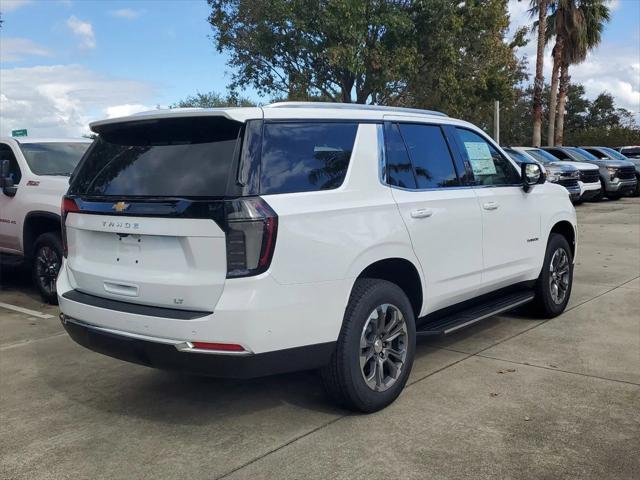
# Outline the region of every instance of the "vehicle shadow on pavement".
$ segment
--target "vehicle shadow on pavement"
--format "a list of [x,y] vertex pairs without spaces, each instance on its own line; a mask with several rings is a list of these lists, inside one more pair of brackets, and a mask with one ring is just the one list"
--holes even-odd
[[22,266],[4,265],[0,265],[0,291],[7,292],[11,292],[12,291],[26,294],[40,303],[40,297],[33,283],[29,270]]
[[194,376],[175,372],[163,371],[127,363],[85,350],[64,335],[52,341],[61,344],[60,352],[65,358],[51,358],[51,343],[47,346],[34,345],[38,372],[37,376],[52,389],[65,397],[67,401],[90,410],[139,418],[167,424],[191,425],[216,424],[222,419],[237,418],[263,411],[276,410],[283,407],[334,415],[346,413],[335,407],[326,399],[319,374],[313,371],[293,373],[246,380],[224,379]]

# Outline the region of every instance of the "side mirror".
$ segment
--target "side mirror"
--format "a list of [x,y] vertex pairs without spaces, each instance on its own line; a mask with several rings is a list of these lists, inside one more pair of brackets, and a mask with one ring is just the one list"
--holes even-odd
[[546,181],[546,176],[540,164],[531,162],[522,162],[521,165],[521,170],[522,186],[524,191],[527,192],[536,184],[542,184]]
[[0,162],[0,187],[5,195],[12,197],[16,194],[17,188],[14,183],[13,177],[9,173],[10,168],[10,164],[9,160],[5,159]]

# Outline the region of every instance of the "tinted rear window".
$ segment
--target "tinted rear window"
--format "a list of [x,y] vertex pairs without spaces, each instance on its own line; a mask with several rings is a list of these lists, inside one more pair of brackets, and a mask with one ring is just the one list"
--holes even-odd
[[192,117],[138,122],[131,124],[121,124],[113,127],[105,126],[78,170],[72,182],[70,193],[91,196],[149,196],[190,197],[217,197],[225,194],[234,162],[234,153],[242,124],[219,117]]
[[347,171],[358,127],[358,123],[292,122],[265,123],[261,159],[261,171],[260,190],[262,194],[276,194],[334,189],[342,184]]

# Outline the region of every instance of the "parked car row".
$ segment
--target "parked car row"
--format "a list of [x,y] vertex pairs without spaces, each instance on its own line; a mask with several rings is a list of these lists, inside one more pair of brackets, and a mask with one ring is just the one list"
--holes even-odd
[[[515,161],[521,162],[525,159],[534,160],[544,165],[548,173],[547,180],[562,185],[568,190],[571,200],[575,204],[590,200],[599,200],[604,197],[615,200],[625,196],[640,196],[640,158],[628,158],[617,150],[606,147],[576,147],[556,146],[554,147],[506,147],[505,149]],[[623,150],[634,152],[633,147],[623,147]]]

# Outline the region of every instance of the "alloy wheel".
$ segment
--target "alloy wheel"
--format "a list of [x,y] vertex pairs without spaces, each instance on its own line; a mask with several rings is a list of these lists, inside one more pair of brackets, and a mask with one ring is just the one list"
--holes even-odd
[[569,257],[566,251],[562,248],[558,248],[554,252],[550,262],[549,287],[552,300],[557,304],[561,304],[565,299],[569,288],[570,276],[570,270]]
[[400,310],[392,304],[382,304],[372,311],[366,321],[361,334],[360,345],[360,365],[361,373],[368,387],[373,390],[379,392],[387,390],[399,379],[406,361],[408,335],[406,321]]
[[54,294],[56,290],[56,281],[61,262],[57,252],[52,248],[45,245],[38,250],[35,261],[36,273],[36,277],[43,291],[44,291],[48,294]]

